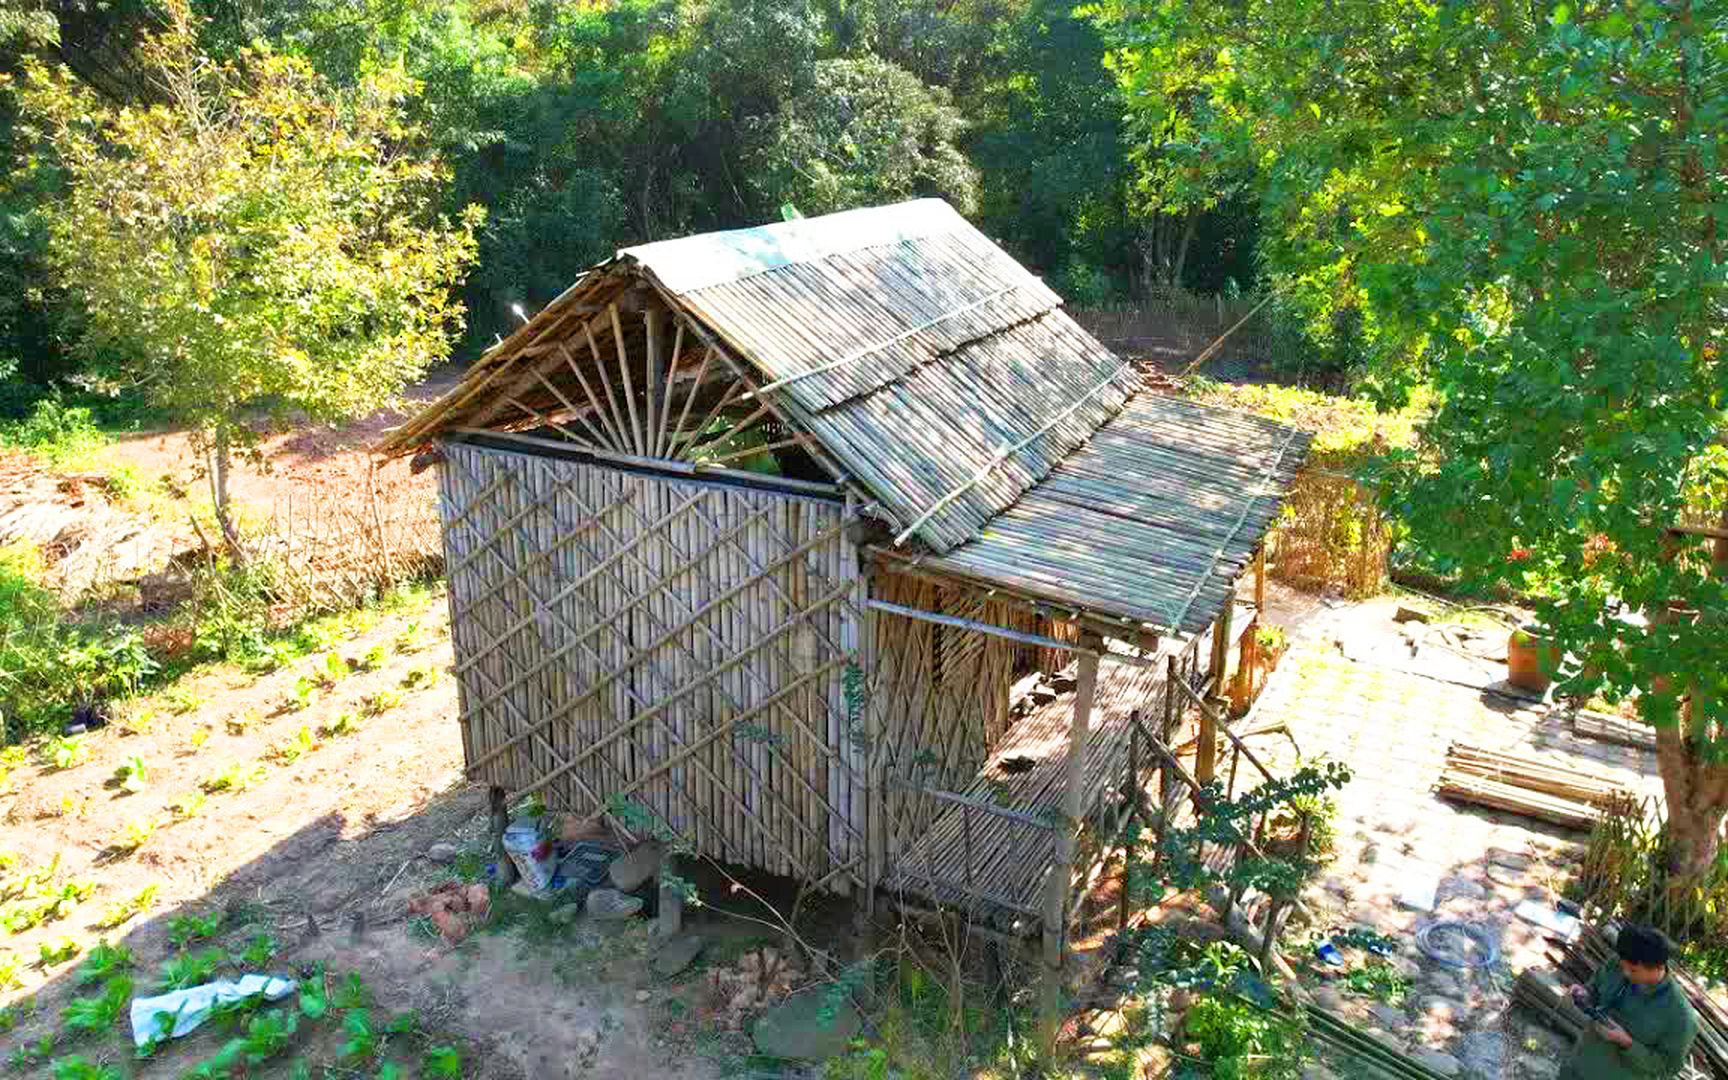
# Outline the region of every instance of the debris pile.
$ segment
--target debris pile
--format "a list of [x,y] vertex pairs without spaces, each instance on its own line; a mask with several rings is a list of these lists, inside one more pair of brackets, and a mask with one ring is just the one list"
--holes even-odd
[[708,998],[707,1011],[714,1022],[730,1030],[739,1030],[748,1018],[790,996],[799,974],[797,967],[781,952],[771,947],[762,947],[746,953],[731,967],[716,968],[708,973],[704,987]]
[[468,884],[452,881],[438,886],[428,892],[410,899],[408,906],[410,914],[429,918],[446,942],[453,945],[465,939],[475,927],[484,922],[490,911],[490,898],[487,886],[481,883]]

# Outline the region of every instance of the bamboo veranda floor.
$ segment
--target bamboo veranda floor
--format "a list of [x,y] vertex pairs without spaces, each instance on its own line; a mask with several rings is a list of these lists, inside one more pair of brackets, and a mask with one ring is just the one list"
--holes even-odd
[[[1070,691],[1038,706],[1008,729],[972,782],[961,793],[923,793],[946,804],[929,826],[890,868],[883,887],[900,898],[963,911],[1007,931],[1029,934],[1038,932],[1041,905],[1054,859],[1056,826],[1062,820],[1068,742],[1075,697]],[[1138,781],[1145,790],[1159,762],[1149,746],[1131,754],[1132,715],[1138,711],[1147,730],[1158,730],[1164,716],[1169,656],[1160,652],[1153,666],[1101,663],[1087,745],[1084,793],[1086,823],[1110,822],[1120,813],[1131,757],[1137,757]],[[1088,874],[1102,854],[1093,843],[1092,857],[1075,866],[1080,875]],[[1182,670],[1192,675],[1192,643],[1183,643]]]

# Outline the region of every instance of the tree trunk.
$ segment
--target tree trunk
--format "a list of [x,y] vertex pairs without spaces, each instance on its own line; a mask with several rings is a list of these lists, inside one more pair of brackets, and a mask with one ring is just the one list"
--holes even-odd
[[[1693,728],[1691,711],[1698,704],[1690,698],[1682,702],[1677,724],[1657,729],[1656,738],[1659,769],[1663,780],[1667,806],[1668,869],[1673,885],[1692,885],[1711,870],[1721,845],[1723,821],[1728,817],[1728,762],[1707,760],[1703,749],[1690,738]],[[1728,579],[1728,541],[1716,538],[1712,547],[1713,574],[1719,579]],[[1728,509],[1723,509],[1719,522],[1728,530]]]
[[1676,883],[1696,881],[1711,869],[1720,846],[1722,822],[1728,814],[1728,763],[1705,761],[1687,738],[1684,724],[1657,729],[1657,752],[1667,800],[1668,871]]
[[231,442],[229,425],[222,423],[216,427],[212,442],[212,460],[210,479],[214,514],[234,566],[243,566],[247,560],[238,529],[233,519],[228,494],[228,481],[231,459]]

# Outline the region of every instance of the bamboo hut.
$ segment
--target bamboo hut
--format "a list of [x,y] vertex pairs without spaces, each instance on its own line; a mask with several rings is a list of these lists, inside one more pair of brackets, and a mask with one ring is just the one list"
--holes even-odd
[[1079,328],[1050,289],[939,200],[920,201],[630,247],[592,270],[474,364],[459,386],[389,436],[382,450],[438,463],[465,756],[471,777],[515,796],[538,792],[552,807],[593,815],[626,798],[653,812],[705,857],[795,877],[820,889],[925,908],[963,905],[983,924],[1060,943],[1077,887],[1103,856],[1110,819],[1159,763],[1137,738],[1219,690],[1238,578],[1251,564],[1307,449],[1305,436],[1269,421],[1141,390],[1138,372]]

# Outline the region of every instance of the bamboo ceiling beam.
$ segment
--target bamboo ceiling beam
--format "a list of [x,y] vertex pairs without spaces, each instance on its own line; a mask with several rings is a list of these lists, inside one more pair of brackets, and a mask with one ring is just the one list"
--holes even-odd
[[618,305],[613,303],[608,306],[608,315],[612,325],[618,365],[622,380],[625,400],[629,410],[630,427],[634,437],[634,450],[644,456],[650,456],[638,406],[631,372],[630,361],[625,343]]

